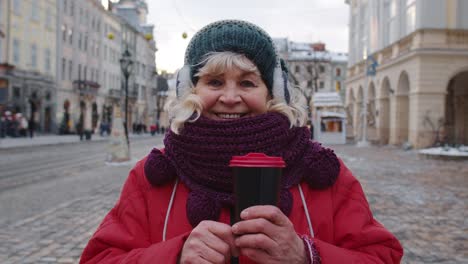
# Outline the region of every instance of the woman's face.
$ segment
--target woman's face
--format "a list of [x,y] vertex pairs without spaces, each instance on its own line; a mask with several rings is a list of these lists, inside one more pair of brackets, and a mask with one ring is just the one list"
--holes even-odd
[[269,99],[267,87],[260,76],[256,73],[244,71],[236,67],[234,67],[217,76],[209,75],[200,76],[195,88],[195,92],[201,99],[203,103],[203,110],[202,115],[208,118],[216,120],[227,120],[258,115],[267,112],[267,102]]

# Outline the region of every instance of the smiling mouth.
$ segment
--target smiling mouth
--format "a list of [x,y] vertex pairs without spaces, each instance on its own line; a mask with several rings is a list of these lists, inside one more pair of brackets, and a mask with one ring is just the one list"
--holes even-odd
[[215,113],[216,116],[222,119],[237,119],[242,117],[246,115],[246,113]]

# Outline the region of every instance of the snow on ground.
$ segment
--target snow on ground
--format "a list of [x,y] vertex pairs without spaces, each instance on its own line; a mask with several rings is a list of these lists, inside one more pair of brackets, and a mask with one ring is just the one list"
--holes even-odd
[[462,146],[457,148],[451,147],[439,147],[424,149],[422,149],[418,151],[420,154],[431,155],[447,156],[462,157],[467,157],[468,159],[468,146]]

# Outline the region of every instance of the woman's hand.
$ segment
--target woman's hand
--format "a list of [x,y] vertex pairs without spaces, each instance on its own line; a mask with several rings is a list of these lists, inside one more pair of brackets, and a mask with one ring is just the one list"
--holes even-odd
[[235,246],[239,248],[241,254],[246,256],[258,263],[305,263],[307,259],[303,241],[296,233],[292,224],[286,216],[282,213],[280,209],[274,206],[253,206],[242,211],[241,216],[243,220],[233,225],[232,230],[234,234],[238,236],[235,240]]
[[231,256],[238,256],[237,250],[234,245],[234,237],[231,226],[218,222],[205,220],[201,222],[194,228],[184,244],[181,254],[180,263],[225,263],[229,260]]

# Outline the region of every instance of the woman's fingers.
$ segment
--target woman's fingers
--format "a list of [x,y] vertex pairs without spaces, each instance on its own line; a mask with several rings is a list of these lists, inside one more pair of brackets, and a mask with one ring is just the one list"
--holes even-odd
[[264,218],[254,218],[256,219],[244,220],[237,223],[232,226],[232,232],[236,235],[240,235],[252,233],[262,233],[268,235],[266,236],[271,236],[279,227],[274,224],[268,220]]
[[257,206],[253,206],[246,209],[242,211],[240,217],[244,220],[259,218],[264,218],[277,225],[282,226],[283,226],[290,223],[289,219],[286,217],[278,207],[269,205],[261,205]]
[[227,257],[222,254],[216,250],[206,245],[203,241],[196,239],[186,240],[186,243],[184,244],[183,251],[181,257],[181,263],[225,263]]
[[280,209],[274,206],[253,206],[244,210],[240,215],[243,220],[233,225],[232,232],[238,236],[235,241],[235,245],[239,248],[242,254],[259,263],[299,263],[304,261],[305,255],[305,251],[303,243],[300,237],[296,233],[293,225],[287,217],[282,213]]
[[[223,246],[222,250],[226,250],[233,256],[238,256],[238,251],[236,247],[235,248],[234,239],[235,239],[231,226],[224,224],[216,222],[214,222],[218,224],[210,225],[212,224],[208,225],[208,231],[214,235],[219,239],[223,241],[226,246],[227,244],[228,248],[227,249]],[[209,222],[211,221],[206,221]]]
[[242,250],[246,248],[256,249],[261,250],[269,254],[271,254],[271,250],[278,247],[278,245],[274,240],[262,233],[258,233],[254,234],[246,234],[238,237],[235,241],[235,245]]
[[198,263],[198,260],[204,259],[210,263],[225,263],[234,252],[237,256],[237,250],[233,250],[234,244],[234,235],[232,234],[232,230],[230,226],[222,223],[211,221],[202,221],[198,226],[194,228],[184,244],[181,255],[181,263],[184,263],[188,261],[191,263]]

